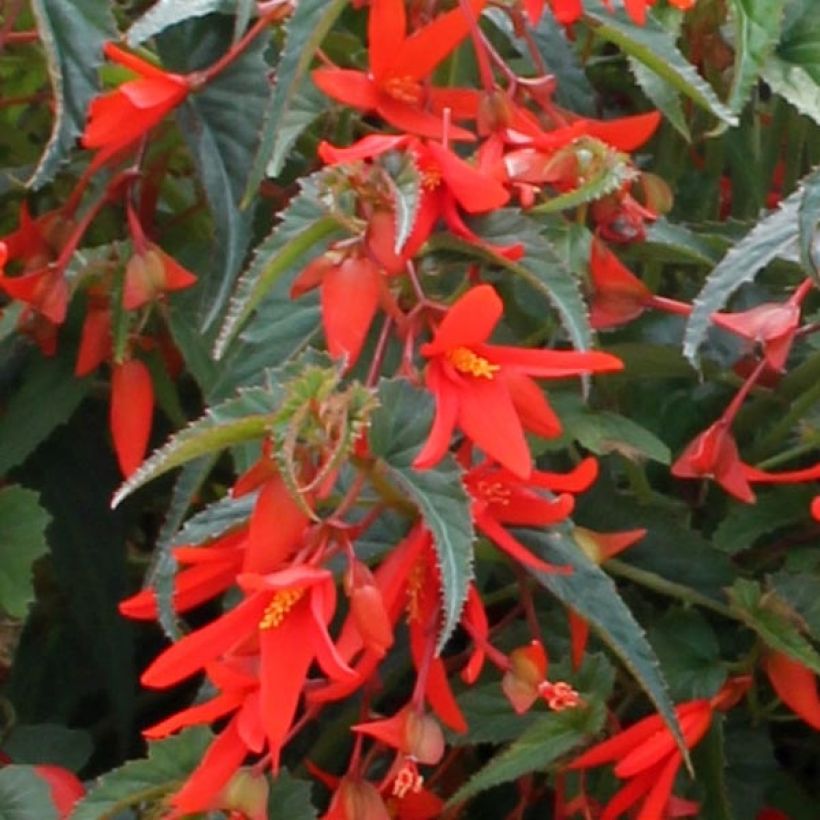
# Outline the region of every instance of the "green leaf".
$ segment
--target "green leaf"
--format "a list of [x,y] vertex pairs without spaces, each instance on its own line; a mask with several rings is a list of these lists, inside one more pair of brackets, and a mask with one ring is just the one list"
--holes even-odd
[[235,0],[157,0],[148,10],[132,24],[126,35],[126,41],[130,46],[135,47],[172,26],[194,17],[203,17],[215,12],[230,14],[234,12],[237,4]]
[[770,58],[763,69],[762,77],[775,93],[783,97],[801,113],[811,118],[815,123],[820,124],[820,95],[818,91],[819,86],[806,69],[799,65],[793,65],[775,55]]
[[382,380],[379,387],[380,408],[373,413],[370,434],[372,452],[382,459],[385,476],[410,497],[419,510],[426,526],[432,534],[442,580],[442,624],[436,651],[441,650],[457,625],[466,598],[468,585],[473,576],[473,530],[469,499],[462,482],[462,471],[449,453],[434,469],[419,471],[412,468],[412,461],[428,434],[432,421],[432,399],[427,392],[413,388],[405,379]]
[[586,3],[585,8],[585,18],[595,24],[594,31],[597,35],[621,48],[625,53],[644,64],[671,86],[726,124],[732,126],[737,125],[737,117],[718,97],[712,88],[697,72],[694,66],[690,64],[676,46],[675,40],[650,14],[644,26],[636,26],[621,12],[613,14],[603,9],[600,3]]
[[280,396],[279,392],[270,388],[257,387],[240,390],[238,396],[206,410],[205,415],[173,435],[165,445],[157,451],[117,490],[112,501],[112,507],[116,507],[121,501],[140,487],[164,473],[200,457],[219,452],[229,447],[263,437],[273,423]]
[[47,551],[48,547],[44,532],[50,521],[50,516],[40,505],[36,493],[18,486],[8,486],[0,490],[0,608],[13,618],[24,618],[29,605],[34,599],[32,576],[32,564]]
[[720,649],[714,632],[709,624],[696,610],[670,609],[649,629],[649,638],[657,654],[674,700],[680,701],[711,697],[717,693],[727,676],[726,670],[720,659]]
[[267,816],[269,820],[314,820],[317,815],[317,811],[312,804],[312,783],[295,778],[284,768],[279,772],[270,785]]
[[289,204],[280,221],[266,239],[256,247],[250,264],[239,280],[215,346],[214,355],[217,359],[223,356],[230,342],[248,318],[285,273],[298,262],[305,263],[325,249],[326,245],[339,231],[340,224],[328,211],[321,198],[320,183],[324,175],[320,172],[303,180],[301,191]]
[[693,751],[692,759],[696,776],[705,793],[699,813],[705,820],[734,820],[727,790],[726,775],[726,755],[724,745],[724,716],[716,713],[706,736]]
[[755,504],[733,504],[727,516],[723,519],[713,535],[713,542],[716,548],[731,555],[752,547],[759,538],[771,535],[780,528],[805,522],[807,510],[813,494],[810,488],[798,487],[775,488],[760,495]]
[[[266,38],[259,36],[233,62],[202,90],[188,98],[177,111],[180,127],[192,153],[212,213],[214,229],[214,262],[208,274],[200,276],[197,286],[202,326],[207,329],[223,310],[250,243],[253,208],[241,212],[238,206],[245,174],[256,151],[263,107],[270,93],[266,77],[268,66],[263,57]],[[192,20],[165,31],[160,39],[160,50],[168,65],[176,70],[193,71],[208,66],[230,47],[232,26],[227,22],[217,25],[213,17]]]
[[78,379],[73,373],[73,362],[70,350],[62,350],[52,359],[33,354],[23,373],[20,388],[9,397],[0,418],[0,474],[4,474],[21,463],[59,426],[67,421],[87,394],[91,383],[91,379]]
[[714,237],[705,237],[682,225],[668,222],[665,218],[661,218],[651,225],[648,231],[644,246],[657,246],[659,250],[668,251],[661,258],[665,260],[677,262],[693,262],[699,264],[712,266],[719,261],[722,249],[726,247],[726,240],[720,240],[719,245],[714,241]]
[[451,805],[462,802],[491,787],[514,780],[528,773],[544,770],[560,758],[596,734],[604,726],[605,710],[603,704],[596,701],[586,706],[547,714],[540,718],[506,749],[497,755],[456,792],[447,804]]
[[58,820],[58,813],[52,800],[50,788],[46,781],[38,775],[33,766],[9,765],[0,770],[0,816],[5,820]]
[[529,570],[536,580],[564,604],[573,609],[588,622],[601,639],[624,664],[652,701],[660,715],[683,748],[672,702],[656,656],[644,632],[618,593],[611,579],[600,567],[588,559],[575,542],[568,527],[552,527],[552,532],[517,531],[521,540],[534,548],[537,555],[553,565],[569,565],[573,571],[569,574],[545,573]]
[[596,411],[585,406],[579,397],[571,394],[554,392],[551,396],[551,401],[570,436],[596,455],[605,455],[613,452],[617,452],[632,460],[643,457],[668,465],[671,461],[670,449],[650,431],[625,416],[609,411]]
[[695,365],[698,350],[705,339],[711,325],[711,315],[722,308],[737,289],[742,285],[753,280],[758,271],[774,259],[798,238],[797,216],[803,190],[799,189],[781,203],[779,208],[762,219],[738,242],[729,250],[709,275],[707,280],[693,304],[693,310],[686,324],[683,348],[684,355]]
[[61,0],[32,0],[31,7],[36,19],[39,36],[45,50],[47,65],[54,93],[53,99],[54,121],[51,136],[35,172],[27,183],[30,188],[36,189],[51,181],[61,165],[67,160],[85,126],[87,109],[90,101],[99,91],[98,70],[102,64],[102,46],[107,41],[116,39],[116,29],[109,5],[95,0],[75,0],[68,4]]
[[630,70],[639,86],[647,97],[672,125],[675,129],[687,142],[691,142],[691,135],[681,103],[680,91],[636,58],[629,56],[627,62]]
[[17,763],[28,764],[43,764],[60,766],[75,772],[79,771],[88,761],[94,749],[91,735],[84,730],[70,729],[59,724],[46,723],[26,725],[18,723],[3,740],[3,752]]
[[493,743],[498,744],[511,741],[517,738],[539,718],[539,714],[534,708],[520,715],[516,714],[502,690],[499,681],[483,685],[471,686],[458,696],[458,702],[469,728],[467,732],[462,734],[453,733],[449,739],[456,746],[472,745],[479,743]]
[[811,275],[820,287],[820,168],[803,180],[802,186],[803,194],[798,210],[799,240],[801,262],[807,274]]
[[246,523],[250,516],[256,499],[254,493],[238,498],[234,498],[229,495],[207,506],[188,519],[173,539],[173,546],[179,546],[185,544],[202,544],[217,538]]
[[820,576],[808,573],[792,573],[784,570],[772,575],[768,576],[767,580],[777,596],[793,610],[802,621],[810,635],[816,640],[820,640]]
[[811,644],[800,633],[798,629],[785,613],[779,611],[778,602],[762,592],[759,583],[746,579],[737,579],[729,591],[733,611],[748,626],[770,647],[789,656],[811,669],[820,675],[820,656]]
[[148,743],[148,759],[131,761],[103,775],[75,807],[71,815],[71,820],[113,820],[129,807],[146,802],[157,804],[167,795],[176,790],[201,761],[204,753],[212,739],[211,731],[202,727],[188,728],[178,735],[160,742]]
[[244,203],[249,202],[264,175],[277,176],[289,150],[299,131],[293,127],[293,120],[288,118],[298,94],[304,77],[318,47],[347,4],[347,0],[300,0],[285,28],[286,40],[276,71],[276,85],[266,107],[259,149],[253,161],[245,186]]
[[734,33],[733,45],[735,57],[731,88],[727,102],[730,109],[737,113],[742,109],[763,67],[779,40],[786,0],[731,0],[730,6]]
[[421,175],[410,153],[391,152],[383,158],[382,163],[387,172],[387,179],[391,190],[394,207],[396,226],[395,253],[400,253],[411,233],[415,224],[421,193]]

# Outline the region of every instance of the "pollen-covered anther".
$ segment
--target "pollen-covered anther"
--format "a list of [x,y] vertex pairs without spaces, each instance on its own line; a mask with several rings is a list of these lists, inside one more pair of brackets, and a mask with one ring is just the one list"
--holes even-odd
[[538,690],[540,695],[547,703],[549,707],[555,711],[561,711],[566,709],[578,707],[581,703],[581,699],[579,693],[566,682],[560,681],[554,683],[549,681],[544,681],[539,685]]
[[429,166],[421,168],[421,186],[425,189],[431,191],[436,189],[441,184],[442,176],[441,170],[434,166]]
[[510,502],[511,490],[499,482],[493,482],[481,480],[475,485],[478,492],[482,499],[489,503],[498,504],[506,507]]
[[395,75],[386,79],[382,86],[385,92],[393,98],[401,102],[409,104],[416,104],[420,102],[422,97],[422,89],[420,83],[415,79],[408,75]]
[[288,614],[303,596],[305,592],[305,588],[293,588],[278,591],[266,608],[260,621],[259,626],[260,630],[272,629],[278,627],[284,620]]
[[403,766],[397,774],[393,783],[392,792],[395,797],[402,799],[410,792],[417,793],[421,791],[423,784],[423,776],[419,774],[414,762],[407,760]]
[[499,365],[493,364],[483,357],[475,353],[471,350],[465,347],[457,347],[448,352],[448,358],[457,371],[480,378],[493,379],[496,372],[500,369]]
[[425,578],[425,569],[423,563],[417,561],[413,566],[408,576],[407,589],[408,602],[407,607],[408,617],[408,621],[418,621],[421,615],[420,606],[420,594]]

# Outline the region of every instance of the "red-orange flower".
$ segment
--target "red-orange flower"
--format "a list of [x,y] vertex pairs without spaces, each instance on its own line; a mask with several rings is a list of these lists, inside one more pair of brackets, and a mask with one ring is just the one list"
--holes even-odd
[[[641,820],[664,820],[666,807],[671,799],[675,778],[683,762],[683,757],[674,737],[659,715],[651,715],[583,753],[568,765],[568,770],[580,770],[599,766],[608,763],[615,763],[614,774],[627,783],[612,798],[601,815],[601,820],[614,820],[643,800],[640,815]],[[691,749],[701,741],[709,729],[715,710],[724,711],[732,707],[748,688],[751,679],[738,678],[728,681],[714,698],[689,701],[676,707],[675,711],[686,748]]]
[[[469,32],[469,22],[459,7],[438,16],[427,25],[408,36],[405,3],[401,0],[372,0],[370,7],[368,25],[369,67],[368,72],[336,68],[321,68],[313,71],[313,81],[324,93],[336,100],[364,112],[375,111],[389,123],[403,131],[440,139],[443,134],[443,118],[424,109],[428,102],[436,103],[437,90],[426,85],[425,81],[440,62],[454,50]],[[448,136],[453,139],[472,140],[474,135],[458,127],[450,127]],[[474,14],[479,16],[487,0],[470,0]],[[446,104],[457,97],[457,90],[445,88]]]
[[607,372],[622,369],[622,362],[615,357],[601,352],[539,350],[487,344],[487,340],[502,316],[504,304],[490,285],[480,285],[470,290],[454,303],[436,331],[433,340],[420,348],[427,360],[426,383],[436,400],[436,414],[428,439],[413,463],[418,468],[430,467],[439,461],[449,448],[453,431],[458,427],[489,456],[518,477],[527,478],[532,470],[531,456],[524,435],[524,426],[541,436],[556,436],[562,427],[543,394],[531,377],[558,378],[594,372]]
[[783,653],[769,649],[764,655],[762,665],[777,695],[793,712],[814,729],[820,731],[820,696],[818,696],[817,683],[814,672],[803,664]]
[[109,421],[115,451],[122,475],[127,478],[139,467],[146,453],[152,424],[154,401],[154,392],[150,372],[144,363],[138,359],[130,359],[114,365],[112,370]]
[[108,42],[104,47],[105,55],[111,60],[129,69],[139,75],[138,79],[127,81],[115,90],[97,97],[90,104],[88,122],[81,138],[83,146],[90,149],[102,149],[94,162],[101,163],[145,134],[162,120],[166,114],[182,102],[191,90],[192,86],[188,77],[168,72]]

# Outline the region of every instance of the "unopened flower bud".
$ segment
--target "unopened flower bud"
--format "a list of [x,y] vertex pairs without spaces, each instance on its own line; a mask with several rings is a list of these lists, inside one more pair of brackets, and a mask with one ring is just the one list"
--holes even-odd
[[442,730],[436,719],[430,715],[417,713],[411,710],[407,714],[405,729],[406,751],[412,758],[420,763],[431,765],[438,763],[444,754],[445,742]]
[[262,774],[256,774],[250,769],[244,768],[238,770],[223,789],[218,799],[219,808],[228,811],[239,812],[250,820],[266,820],[269,791],[268,779]]

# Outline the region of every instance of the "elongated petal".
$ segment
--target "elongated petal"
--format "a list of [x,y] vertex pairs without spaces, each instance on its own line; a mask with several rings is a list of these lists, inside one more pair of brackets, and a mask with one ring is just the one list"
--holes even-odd
[[235,717],[210,745],[200,765],[196,768],[180,791],[171,798],[171,803],[180,816],[202,812],[212,807],[212,802],[239,767],[247,754],[247,750],[238,733],[237,721]]
[[663,820],[667,816],[666,808],[672,795],[672,791],[676,775],[682,764],[682,757],[679,751],[674,751],[657,774],[638,815],[638,820]]
[[586,131],[589,135],[601,140],[621,151],[631,152],[640,147],[651,138],[662,120],[661,114],[655,110],[647,113],[625,117],[609,121],[589,120],[584,120]]
[[550,438],[560,435],[562,428],[560,420],[553,410],[542,390],[529,376],[514,371],[504,373],[504,379],[507,385],[514,405],[524,427],[532,433],[546,438]]
[[337,147],[326,141],[321,141],[318,147],[318,154],[324,163],[328,165],[347,163],[368,159],[373,159],[389,151],[398,149],[407,145],[410,140],[409,136],[403,135],[371,134],[346,147]]
[[476,518],[476,524],[479,530],[483,533],[495,544],[512,558],[521,564],[541,572],[567,574],[571,572],[571,568],[554,565],[544,561],[531,553],[527,548],[516,539],[493,518],[484,514],[478,514]]
[[814,673],[807,667],[783,653],[769,650],[764,657],[763,666],[776,693],[783,702],[804,721],[816,730],[820,731],[820,697],[818,697],[817,682]]
[[264,593],[251,596],[234,608],[206,626],[189,634],[160,654],[140,677],[143,685],[150,688],[164,688],[172,685],[199,671],[216,658],[257,630],[261,618],[270,599],[270,595]]
[[379,95],[375,85],[368,75],[363,72],[354,70],[333,68],[319,68],[312,71],[312,78],[316,86],[328,96],[337,101],[355,108],[361,111],[369,111],[375,109],[378,103]]
[[144,77],[159,79],[169,76],[167,72],[160,67],[153,64],[121,48],[113,42],[106,42],[103,47],[103,52],[108,59]]
[[626,814],[628,810],[650,791],[655,780],[656,771],[652,770],[629,780],[609,801],[600,816],[600,820],[616,820]]
[[533,493],[513,492],[504,504],[493,504],[491,508],[496,519],[506,524],[511,524],[517,526],[534,527],[547,526],[566,519],[572,512],[574,508],[574,497],[569,494],[562,494],[553,500],[540,497]]
[[[486,612],[480,595],[474,585],[469,584],[467,599],[461,622],[469,624],[472,633],[476,635],[480,641],[487,641],[489,637],[489,624]],[[467,664],[461,673],[462,680],[469,685],[473,684],[478,678],[482,670],[486,655],[482,643],[476,642],[472,653]]]
[[368,47],[370,72],[377,78],[383,75],[399,53],[406,38],[407,24],[404,0],[372,0],[369,7],[368,26]]
[[793,471],[771,472],[763,471],[748,465],[743,464],[743,473],[747,480],[754,483],[776,484],[803,483],[820,479],[820,463],[811,467]]
[[437,114],[441,114],[445,109],[449,109],[452,119],[459,120],[476,118],[481,99],[481,91],[470,88],[434,87],[429,89],[428,96],[431,109]]
[[348,367],[352,366],[357,360],[378,306],[381,274],[376,266],[367,257],[348,257],[339,265],[329,269],[325,275],[321,288],[322,319],[330,355],[335,358],[346,357]]
[[403,752],[410,751],[407,747],[407,717],[411,707],[405,707],[390,718],[360,723],[352,726],[351,731],[366,735],[380,741],[389,746]]
[[462,218],[455,203],[455,198],[449,190],[445,189],[444,194],[441,199],[441,208],[442,216],[447,226],[453,234],[475,245],[509,260],[516,261],[524,256],[524,248],[521,242],[503,246],[489,243],[469,228]]
[[593,457],[587,457],[568,473],[558,473],[540,470],[534,470],[527,482],[532,486],[542,487],[557,492],[566,492],[577,493],[585,491],[595,482],[599,473],[598,460]]
[[596,351],[575,351],[540,349],[533,349],[508,346],[486,345],[487,356],[492,362],[516,368],[531,376],[545,378],[561,378],[588,373],[613,372],[623,370],[623,362],[617,357],[607,353]]
[[[384,93],[378,93],[375,107],[379,114],[389,123],[400,131],[440,140],[444,138],[444,121],[441,116],[423,110],[416,105],[397,100]],[[452,124],[446,134],[451,141],[475,141],[475,135],[468,131]]]
[[470,347],[485,341],[490,335],[503,314],[503,303],[494,288],[489,285],[483,284],[472,288],[459,298],[451,307],[437,329],[431,342],[422,346],[421,351],[424,356],[430,356],[446,353],[458,347]]
[[592,747],[569,763],[566,767],[570,770],[575,770],[596,767],[619,759],[657,733],[664,725],[662,719],[657,715],[652,715],[638,722],[629,728]]
[[332,616],[335,606],[335,586],[332,581],[315,586],[311,598],[309,611],[312,622],[312,628],[307,636],[312,644],[315,656],[320,666],[327,676],[335,681],[344,682],[354,679],[360,680],[359,676],[348,665],[340,655],[327,630],[327,624]]
[[508,390],[502,380],[469,377],[470,383],[460,388],[458,396],[458,424],[466,435],[489,456],[520,478],[527,478],[532,470],[532,459],[522,426]]
[[109,421],[116,455],[122,473],[126,478],[136,471],[145,456],[151,429],[153,414],[154,396],[151,376],[144,363],[136,359],[131,359],[115,366],[112,373]]
[[459,157],[451,151],[434,142],[429,142],[427,149],[434,159],[442,174],[444,180],[461,207],[470,213],[481,213],[499,208],[508,202],[510,194],[502,184]]
[[189,707],[154,725],[143,731],[144,737],[150,740],[165,737],[184,727],[211,723],[235,710],[241,703],[245,696],[243,692],[222,693],[211,700]]
[[106,308],[98,309],[92,307],[88,309],[81,333],[81,337],[75,367],[75,375],[79,377],[85,376],[92,372],[109,357],[112,349],[111,320],[111,312]]
[[583,618],[573,609],[568,609],[568,617],[570,636],[572,667],[575,672],[581,667],[588,642],[589,634],[589,623]]
[[428,365],[426,376],[427,387],[433,394],[435,401],[435,415],[431,429],[425,442],[413,462],[413,466],[420,469],[428,468],[437,464],[449,449],[458,416],[458,395],[455,387],[441,370],[441,366],[436,360]]

